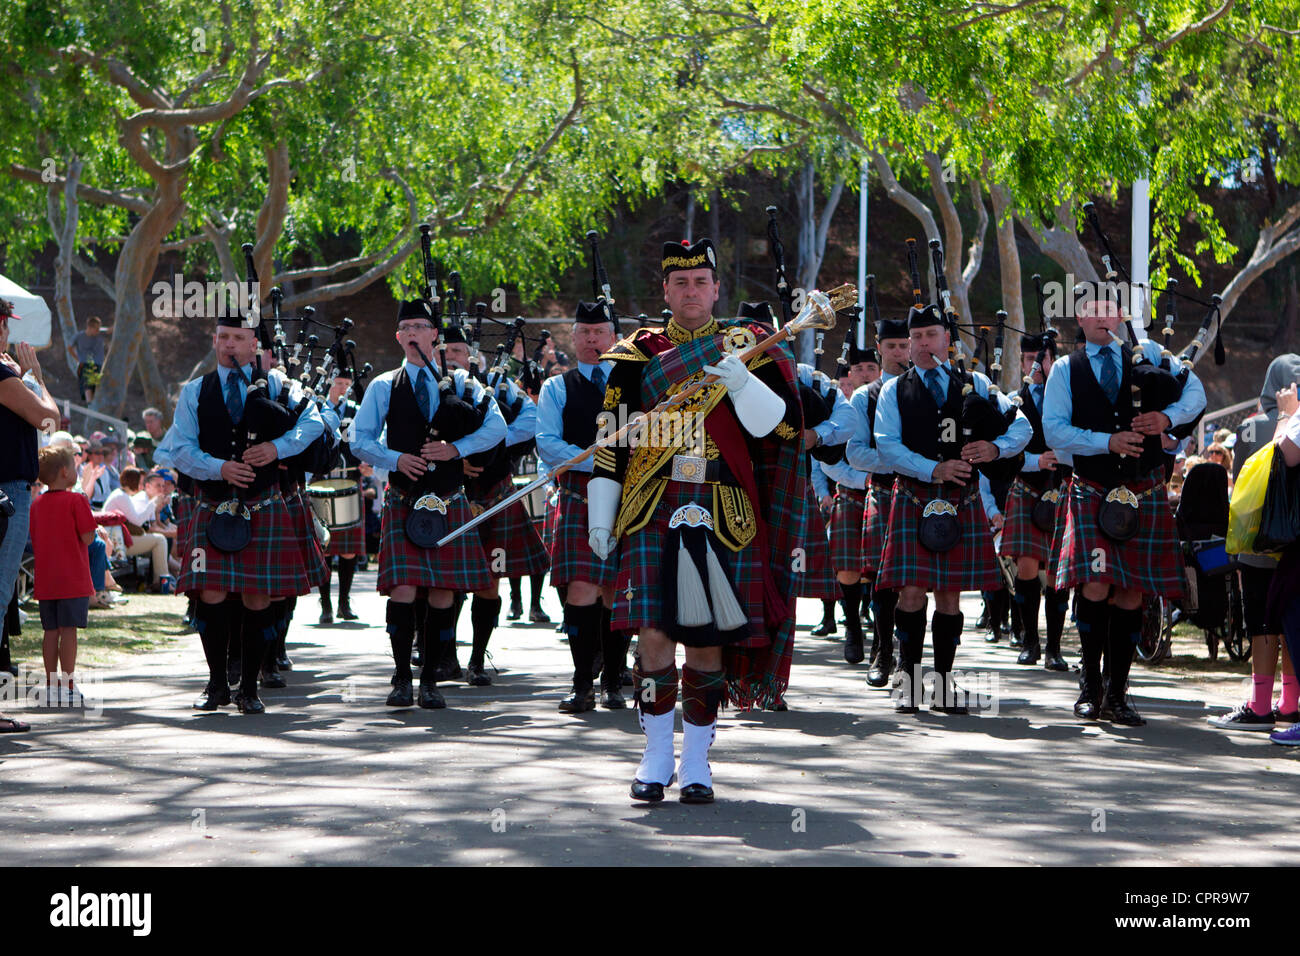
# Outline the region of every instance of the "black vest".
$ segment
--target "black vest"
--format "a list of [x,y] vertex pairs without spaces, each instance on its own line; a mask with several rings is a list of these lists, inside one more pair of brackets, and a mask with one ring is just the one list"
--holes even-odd
[[[961,386],[953,372],[948,370],[948,389],[944,406],[938,408],[923,378],[923,370],[913,367],[899,377],[897,397],[901,423],[901,438],[904,445],[912,451],[932,460],[947,460],[957,458],[964,441],[960,429],[962,402]],[[947,442],[941,441],[944,431],[953,439]],[[950,419],[953,424],[945,428],[945,421]]]
[[[1115,405],[1110,403],[1094,374],[1085,348],[1072,353],[1069,360],[1072,410],[1070,423],[1081,429],[1109,434],[1129,429],[1134,415],[1131,387],[1131,350],[1126,346],[1121,350],[1119,391]],[[1086,479],[1109,489],[1144,476],[1165,463],[1159,435],[1146,437],[1142,454],[1137,461],[1112,453],[1074,456],[1074,472]]]
[[[874,423],[879,395],[885,381],[881,376],[867,386],[868,404],[869,445],[872,449],[877,448],[874,435]],[[891,490],[897,474],[895,473],[872,473],[870,477],[870,484],[885,490]]]
[[[391,380],[389,406],[385,420],[387,447],[400,453],[418,455],[425,442],[429,439],[430,423],[426,422],[418,406],[412,384],[403,365]],[[420,488],[444,498],[451,496],[464,485],[463,459],[437,462],[420,480]],[[409,492],[415,484],[398,470],[389,472],[390,485],[404,493]],[[471,432],[460,428],[440,428],[436,439],[453,443]],[[434,421],[439,421],[435,410]]]
[[596,442],[597,418],[602,410],[604,402],[604,391],[584,376],[579,368],[573,368],[563,375],[566,392],[565,405],[562,412],[562,437],[565,442],[586,449]]
[[[1032,436],[1024,451],[1039,456],[1049,450],[1043,429],[1041,414],[1035,404],[1031,391],[1031,385],[1025,384],[1020,391],[1021,404],[1020,409],[1032,426]],[[1046,489],[1052,473],[1047,471],[1030,472],[1021,470],[1019,476],[1024,483],[1040,492]]]
[[[199,446],[202,451],[220,460],[238,460],[246,446],[248,419],[250,410],[246,393],[244,417],[239,424],[232,423],[226,404],[218,371],[214,370],[203,377],[200,387],[197,408]],[[274,486],[279,476],[279,461],[274,461],[256,470],[256,476],[244,494],[251,496]],[[199,488],[210,497],[224,498],[234,494],[234,487],[221,479],[197,482]],[[257,433],[253,444],[280,438],[288,429],[273,429]]]

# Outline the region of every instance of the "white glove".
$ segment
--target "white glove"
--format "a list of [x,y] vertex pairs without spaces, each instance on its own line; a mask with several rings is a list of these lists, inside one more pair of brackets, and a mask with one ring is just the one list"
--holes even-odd
[[587,488],[589,545],[593,553],[602,561],[606,560],[613,551],[616,543],[612,531],[621,495],[622,488],[620,483],[612,479],[601,477],[593,477],[589,482]]
[[705,365],[702,371],[718,376],[719,380],[733,397],[739,395],[751,379],[751,374],[741,359],[735,353],[727,353],[719,361],[717,365]]

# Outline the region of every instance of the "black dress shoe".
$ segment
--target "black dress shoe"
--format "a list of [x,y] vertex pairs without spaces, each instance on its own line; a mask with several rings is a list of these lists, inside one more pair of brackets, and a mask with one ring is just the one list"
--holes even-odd
[[1041,651],[1040,646],[1036,643],[1023,647],[1017,659],[1017,663],[1023,665],[1034,665],[1038,663]]
[[1095,720],[1099,718],[1100,712],[1100,706],[1099,695],[1095,695],[1089,688],[1084,687],[1074,705],[1073,710],[1076,717],[1086,720]]
[[236,657],[229,660],[227,666],[227,681],[230,686],[236,686],[240,683],[242,670],[242,663],[240,659]]
[[1023,635],[1015,630],[1012,630],[1009,642],[1009,646],[1013,648],[1021,648],[1023,645]]
[[338,617],[343,620],[348,621],[356,620],[358,616],[351,610],[349,601],[340,601]]
[[878,659],[870,668],[867,675],[867,681],[868,685],[874,688],[881,688],[885,687],[890,683],[891,671],[885,668]]
[[235,703],[241,714],[263,714],[265,711],[265,706],[257,696],[246,696],[241,693],[235,696]]
[[319,625],[332,625],[334,622],[334,617],[332,611],[329,609],[322,609],[318,622]]
[[523,614],[522,605],[520,601],[516,600],[512,600],[507,615],[507,620],[513,621],[521,618]]
[[434,684],[427,684],[422,681],[419,687],[418,706],[424,709],[444,709],[447,705],[442,694]]
[[261,673],[260,678],[261,687],[269,689],[281,689],[286,687],[287,683],[276,668],[264,668]]
[[581,689],[575,687],[560,703],[558,708],[560,712],[574,714],[594,710],[597,705],[593,686]]
[[986,602],[982,611],[974,626],[978,631],[989,626],[988,613],[988,607]]
[[633,800],[648,802],[661,802],[664,798],[664,785],[659,783],[646,783],[635,779],[629,792]]
[[286,671],[291,671],[293,666],[290,658],[288,658],[287,653],[282,649],[276,658],[276,665],[279,670]]
[[[530,608],[529,617],[530,623],[546,624],[551,623],[551,619],[540,606],[535,606]],[[562,629],[562,621],[560,629]]]
[[819,625],[810,631],[811,635],[822,637],[834,635],[837,633],[836,626],[833,621],[824,621]]
[[467,685],[477,687],[490,686],[492,682],[490,677],[486,673],[482,662],[476,662],[472,660],[466,665]]
[[865,658],[864,636],[861,630],[848,629],[843,652],[845,661],[850,664],[860,664]]
[[411,676],[395,678],[393,689],[387,697],[386,705],[393,707],[409,707],[414,705]]
[[1001,640],[1002,634],[1002,629],[998,626],[994,625],[985,637],[985,642],[990,643],[997,643]]
[[610,710],[618,710],[627,709],[627,703],[621,692],[620,688],[607,688],[602,691],[600,702],[602,708]]
[[228,686],[219,686],[209,683],[202,694],[196,701],[192,708],[199,711],[216,711],[218,707],[231,704],[231,696]]
[[410,662],[413,667],[421,667],[423,664],[423,656],[418,645],[413,645]]
[[1123,726],[1144,726],[1146,722],[1135,709],[1128,703],[1127,698],[1112,699],[1108,694],[1102,705],[1099,719]]
[[1070,669],[1060,655],[1048,653],[1044,661],[1044,668],[1049,671],[1066,672]]
[[708,804],[714,802],[714,792],[711,787],[701,784],[691,784],[679,789],[679,801],[684,804]]
[[631,670],[627,668],[624,668],[621,675],[620,684],[621,687],[635,687],[635,679]]

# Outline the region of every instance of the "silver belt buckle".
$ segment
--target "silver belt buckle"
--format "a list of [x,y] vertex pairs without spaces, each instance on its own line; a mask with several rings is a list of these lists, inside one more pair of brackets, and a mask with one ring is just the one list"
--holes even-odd
[[703,457],[679,455],[675,455],[673,459],[672,474],[672,480],[700,484],[706,482],[707,460]]

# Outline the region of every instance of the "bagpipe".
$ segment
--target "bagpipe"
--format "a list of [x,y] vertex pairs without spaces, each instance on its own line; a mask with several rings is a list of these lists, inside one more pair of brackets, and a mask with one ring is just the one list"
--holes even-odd
[[794,318],[794,293],[787,277],[784,250],[780,237],[776,205],[766,206],[766,212],[769,218],[767,229],[769,244],[774,260],[776,287],[782,314],[781,326],[787,324]]

